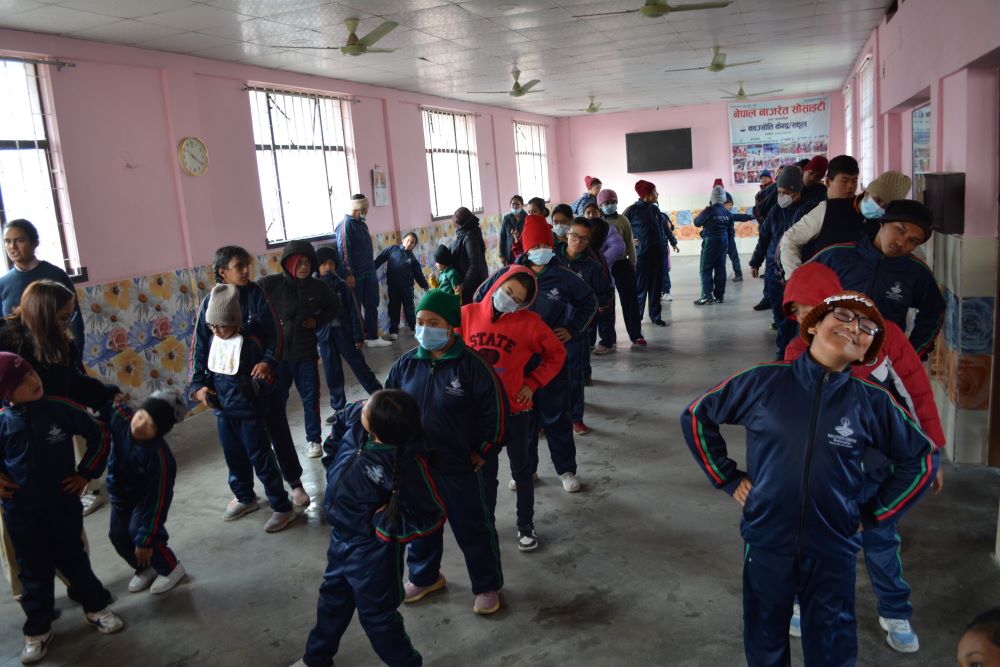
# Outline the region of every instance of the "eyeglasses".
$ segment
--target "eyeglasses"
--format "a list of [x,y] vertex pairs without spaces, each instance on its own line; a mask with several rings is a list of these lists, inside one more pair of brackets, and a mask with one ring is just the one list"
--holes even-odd
[[588,242],[592,239],[590,236],[586,236],[572,232],[567,233],[567,237],[579,241],[584,241]]
[[873,337],[880,331],[880,327],[871,319],[860,315],[854,311],[847,308],[839,307],[835,307],[832,312],[833,316],[838,320],[844,323],[858,322],[858,328],[861,332]]

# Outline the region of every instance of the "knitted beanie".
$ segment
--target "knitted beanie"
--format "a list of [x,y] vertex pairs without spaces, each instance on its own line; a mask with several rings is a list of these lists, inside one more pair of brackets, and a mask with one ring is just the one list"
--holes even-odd
[[339,259],[336,250],[330,246],[322,246],[316,249],[316,253],[317,265],[321,265],[328,261],[332,261],[336,264],[339,264]]
[[803,188],[803,171],[796,166],[792,165],[785,167],[779,175],[776,182],[778,188],[787,189],[797,193],[801,192]]
[[171,430],[175,424],[183,420],[187,413],[188,409],[181,392],[175,388],[163,390],[158,390],[140,404],[139,408],[148,411],[156,427],[158,436],[163,436]]
[[238,289],[234,284],[220,284],[214,286],[210,294],[205,316],[206,323],[210,325],[225,326],[239,326],[243,321]]
[[602,183],[600,179],[596,177],[594,177],[587,175],[584,179],[586,189],[589,190],[594,183],[601,185]]
[[656,188],[655,184],[645,180],[638,180],[635,184],[634,189],[641,200],[652,193]]
[[918,201],[906,199],[898,199],[888,203],[880,222],[906,222],[918,225],[924,232],[925,236],[924,243],[930,238],[933,227],[933,217],[930,209]]
[[773,178],[771,173],[769,169],[765,169],[759,173],[759,179],[768,178]]
[[814,336],[808,330],[816,325],[837,307],[847,308],[862,316],[872,320],[877,324],[878,330],[862,361],[851,362],[855,365],[872,363],[877,357],[885,338],[885,324],[884,319],[872,300],[862,293],[851,291],[845,291],[828,297],[816,305],[800,322],[800,335],[807,344],[811,345]]
[[0,352],[0,399],[6,401],[10,399],[27,374],[32,372],[33,368],[30,363],[18,355],[7,352]]
[[911,180],[909,176],[898,171],[886,171],[874,179],[865,187],[865,191],[869,194],[879,197],[882,201],[887,203],[899,199],[903,199],[907,194],[911,187]]
[[521,239],[522,247],[527,251],[539,246],[543,245],[551,247],[553,244],[552,231],[551,227],[542,216],[534,215],[528,215],[523,226]]
[[796,315],[791,311],[791,304],[796,303],[812,306],[817,305],[825,299],[842,291],[842,285],[838,276],[833,270],[822,264],[815,262],[808,262],[795,269],[788,279],[784,289],[783,304],[783,310],[787,318],[794,320]]
[[369,208],[369,200],[362,194],[354,194],[350,203],[350,209],[352,213]]
[[417,305],[416,311],[427,310],[440,316],[453,327],[461,326],[461,301],[455,294],[439,289],[431,289],[426,292]]
[[610,189],[602,189],[597,196],[597,202],[599,206],[602,206],[611,201],[611,200],[618,201],[618,197],[615,191]]
[[815,156],[807,163],[803,169],[803,171],[811,171],[817,175],[820,179],[825,177],[828,167],[829,162],[825,156]]
[[721,186],[724,187],[723,179],[721,178],[716,178],[713,183],[713,187],[717,186]]
[[715,185],[712,189],[710,197],[710,204],[714,205],[719,204],[723,204],[725,201],[725,192],[724,188],[720,185]]
[[447,246],[441,244],[435,249],[434,258],[435,262],[447,267],[454,265],[454,260],[452,252]]

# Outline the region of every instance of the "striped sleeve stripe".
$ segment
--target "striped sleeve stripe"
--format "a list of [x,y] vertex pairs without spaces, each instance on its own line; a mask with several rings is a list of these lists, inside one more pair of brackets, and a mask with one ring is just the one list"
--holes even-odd
[[343,262],[346,273],[352,273],[351,269],[347,245],[348,228],[346,219],[341,223],[342,227],[342,232],[340,240],[340,249]]
[[100,444],[98,449],[91,457],[86,457],[81,461],[81,465],[87,470],[92,472],[96,470],[100,461],[107,457],[109,450],[110,438],[108,429],[103,422],[93,419],[85,407],[67,398],[61,397],[48,396],[46,398],[55,403],[62,404],[70,408],[82,413],[96,425],[99,431],[100,437]]
[[430,493],[438,507],[440,511],[440,515],[433,525],[427,528],[421,530],[413,531],[404,535],[395,537],[388,533],[380,529],[376,529],[376,536],[383,541],[388,542],[396,541],[403,542],[408,541],[431,534],[442,527],[446,518],[446,513],[443,502],[429,473],[426,463],[422,457],[417,456],[415,460],[420,470],[422,478],[427,489]]
[[144,546],[148,547],[152,542],[161,523],[161,519],[165,504],[165,500],[167,485],[167,463],[164,451],[161,448],[157,453],[161,469],[158,482],[156,510],[147,529],[147,535],[144,541]]
[[482,453],[489,453],[496,444],[501,442],[505,429],[505,421],[506,417],[501,394],[504,390],[492,366],[486,362],[484,358],[472,348],[467,348],[472,352],[471,356],[477,360],[486,370],[493,383],[493,391],[495,399],[495,408],[497,415],[496,426],[494,436],[491,440],[483,443]]
[[943,326],[945,314],[943,310],[939,316],[937,324],[926,341],[920,343],[915,349],[918,356],[923,356],[933,343],[935,341]]

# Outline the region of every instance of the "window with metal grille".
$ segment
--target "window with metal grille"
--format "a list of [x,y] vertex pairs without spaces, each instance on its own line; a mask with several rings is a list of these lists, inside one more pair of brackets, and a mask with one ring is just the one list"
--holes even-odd
[[845,153],[848,155],[854,155],[853,140],[853,88],[849,85],[844,91],[845,136]]
[[864,187],[874,178],[875,159],[874,150],[875,117],[874,98],[874,73],[870,58],[862,67],[860,71],[860,86],[861,90],[860,109],[860,136],[859,157],[861,182]]
[[477,212],[482,210],[482,203],[473,115],[430,109],[422,109],[426,157],[429,181],[432,216],[436,218],[451,215],[457,208],[464,207]]
[[549,187],[545,133],[545,125],[514,121],[515,147],[519,193],[526,199],[537,196],[549,201]]
[[[80,265],[75,236],[69,214],[60,160],[53,150],[49,135],[54,120],[47,112],[42,100],[43,77],[47,75],[46,66],[0,59],[0,223],[22,218],[31,221],[38,230],[40,241],[36,251],[36,256],[66,270],[70,276],[85,278],[84,270]],[[5,268],[11,268],[8,259]]]
[[249,88],[253,129],[268,245],[275,245],[297,239],[319,238],[332,235],[337,222],[348,209],[353,185],[357,184],[356,168],[349,157],[349,100],[312,94],[256,88]]

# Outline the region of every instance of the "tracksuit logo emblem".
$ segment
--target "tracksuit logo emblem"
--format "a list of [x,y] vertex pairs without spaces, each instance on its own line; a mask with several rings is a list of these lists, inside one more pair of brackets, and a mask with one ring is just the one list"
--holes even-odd
[[367,465],[364,471],[367,477],[373,482],[377,484],[382,484],[385,479],[385,473],[384,468],[380,465]]
[[65,433],[60,429],[58,425],[53,425],[49,431],[46,440],[48,443],[53,444],[61,442],[65,439]]
[[903,290],[901,282],[897,281],[890,289],[886,291],[885,295],[888,299],[899,302],[903,300]]
[[839,425],[835,429],[839,435],[845,438],[848,438],[853,435],[854,431],[850,427],[850,422],[848,418],[844,416],[841,420]]
[[857,439],[853,437],[855,432],[851,427],[849,418],[845,416],[840,421],[838,425],[833,429],[836,433],[828,433],[828,439],[831,445],[843,448],[852,449],[857,445]]
[[464,396],[464,389],[459,379],[456,375],[451,381],[445,388],[445,392],[451,395],[456,396]]
[[556,301],[560,300],[560,292],[558,288],[552,288],[547,294],[547,298],[551,300],[556,300]]

